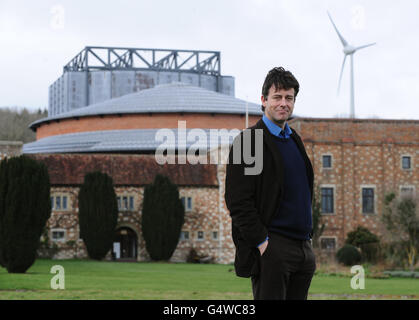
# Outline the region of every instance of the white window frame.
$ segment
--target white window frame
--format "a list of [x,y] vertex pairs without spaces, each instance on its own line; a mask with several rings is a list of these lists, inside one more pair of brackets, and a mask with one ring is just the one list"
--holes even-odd
[[[123,204],[123,211],[129,211],[129,199],[128,195],[124,195],[120,198],[122,198],[121,204]],[[126,203],[125,201],[126,199]]]
[[[202,230],[198,230],[196,233],[196,241],[204,241],[205,239],[205,232]],[[199,238],[199,232],[202,232],[202,238]]]
[[[334,184],[321,184],[320,187],[320,207],[321,215],[327,216],[336,215],[336,209],[337,211],[336,204],[336,185]],[[329,212],[325,213],[322,212],[322,207],[321,203],[322,197],[321,189],[324,188],[332,188],[333,190],[333,212]]]
[[[134,195],[129,195],[128,198],[128,206],[130,211],[135,211],[136,208],[135,197]],[[132,209],[131,206],[131,198],[132,200]]]
[[[359,203],[360,207],[360,211],[363,216],[376,215],[377,215],[377,189],[376,185],[368,184],[364,184],[360,185],[360,199]],[[362,194],[363,188],[370,188],[374,190],[374,212],[370,212],[366,213],[363,212],[363,198]]]
[[[413,156],[410,154],[402,154],[400,158],[400,166],[401,170],[406,171],[412,171],[413,167],[414,167],[413,160]],[[407,168],[403,168],[403,157],[409,157],[410,159],[410,168],[406,169]]]
[[[318,244],[320,249],[324,251],[329,251],[336,250],[338,247],[338,240],[336,236],[320,236],[318,240],[319,242]],[[321,240],[323,239],[334,239],[335,243],[335,248],[333,249],[322,248],[321,245]]]
[[[213,230],[211,233],[211,239],[215,241],[218,240],[219,240],[219,231],[217,230]],[[218,236],[214,237],[214,233],[218,234],[216,235]]]
[[415,185],[400,185],[399,188],[399,197],[402,198],[402,189],[405,188],[411,188],[413,190],[412,195],[414,199],[416,196],[416,190]]
[[[333,165],[334,161],[333,154],[329,153],[325,153],[321,154],[321,166],[322,170],[329,170],[333,169]],[[323,156],[330,156],[331,158],[331,166],[329,167],[324,167],[323,164]]]
[[[182,230],[180,235],[180,239],[178,240],[183,241],[189,241],[190,239],[190,231],[188,230]],[[185,237],[185,233],[189,234],[188,235],[188,238]]]
[[[117,194],[117,201],[118,211],[121,212],[131,211],[135,211],[137,206],[136,205],[135,195],[130,193],[120,193],[122,194]],[[127,199],[127,206],[125,209],[124,204],[124,197],[128,198]],[[133,200],[133,208],[130,207],[130,201],[131,197]],[[121,200],[119,201],[118,202],[118,197]]]
[[[65,211],[69,210],[69,196],[64,194],[62,195],[61,196],[61,202],[62,210]],[[66,199],[66,207],[65,209],[63,205],[64,203],[64,196]]]
[[[62,228],[52,228],[54,229],[50,229],[50,238],[52,242],[62,242],[62,243],[66,242],[67,234],[67,230]],[[53,233],[55,232],[63,232],[64,234],[63,238],[61,239],[54,239],[53,237]]]
[[[71,196],[69,193],[61,192],[55,192],[50,195],[50,198],[53,198],[51,210],[54,211],[63,212],[70,211],[72,210],[71,203]],[[56,198],[60,197],[60,204],[61,208],[59,209],[56,208]],[[67,208],[63,209],[63,197],[65,197],[67,198],[66,207]]]
[[[191,196],[181,196],[180,199],[184,198],[185,199],[184,201],[185,205],[184,203],[185,212],[189,212],[193,211],[194,204],[193,197]],[[191,205],[189,209],[188,205],[188,198],[192,199],[191,200]]]

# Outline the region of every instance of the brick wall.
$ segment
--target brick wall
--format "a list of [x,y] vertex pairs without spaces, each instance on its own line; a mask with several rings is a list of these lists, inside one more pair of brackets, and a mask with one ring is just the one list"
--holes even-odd
[[[214,128],[237,129],[242,130],[245,126],[245,119],[244,115],[234,114],[191,114],[187,113],[183,114],[169,113],[171,114],[131,114],[98,116],[64,119],[44,123],[36,129],[36,136],[37,140],[50,136],[70,133],[94,131],[109,130],[138,129],[178,128],[178,121],[186,121],[187,128],[196,128],[209,129]],[[249,125],[255,124],[260,117],[258,116],[249,116]]]
[[[303,119],[296,119],[289,124],[302,135],[309,157],[313,164],[315,175],[315,185],[334,187],[334,214],[323,215],[322,219],[326,225],[323,236],[335,237],[337,241],[337,247],[341,247],[344,243],[348,232],[352,231],[359,225],[366,227],[379,236],[385,236],[385,229],[381,221],[383,206],[384,195],[390,192],[394,192],[399,195],[401,186],[413,186],[417,193],[419,186],[419,121],[415,120],[325,119]],[[374,213],[362,213],[362,187],[374,188]],[[411,169],[407,170],[401,168],[401,159],[403,155],[411,156]],[[328,169],[322,167],[322,155],[332,155],[332,168]]]

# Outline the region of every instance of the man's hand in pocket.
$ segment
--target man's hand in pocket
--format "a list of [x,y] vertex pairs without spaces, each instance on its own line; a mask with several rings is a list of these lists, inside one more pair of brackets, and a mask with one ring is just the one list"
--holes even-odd
[[268,245],[269,240],[266,240],[265,242],[261,244],[258,248],[260,252],[261,256],[262,256],[266,249]]

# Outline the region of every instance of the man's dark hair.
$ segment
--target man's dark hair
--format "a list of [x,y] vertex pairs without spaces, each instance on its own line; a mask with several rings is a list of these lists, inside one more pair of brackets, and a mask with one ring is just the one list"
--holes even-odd
[[[274,85],[277,90],[283,89],[287,90],[293,88],[295,92],[294,100],[299,92],[299,83],[291,72],[286,70],[282,67],[275,67],[269,71],[265,79],[262,89],[262,94],[265,99],[267,99],[270,88]],[[265,108],[262,104],[261,108],[264,113]]]

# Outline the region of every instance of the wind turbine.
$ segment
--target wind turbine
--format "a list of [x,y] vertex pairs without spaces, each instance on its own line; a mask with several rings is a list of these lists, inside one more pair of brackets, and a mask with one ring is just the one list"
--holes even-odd
[[343,46],[344,57],[341,69],[339,80],[338,89],[338,94],[340,90],[341,81],[345,63],[347,55],[351,56],[350,57],[350,69],[351,67],[350,74],[350,117],[353,118],[355,117],[354,104],[354,83],[353,60],[353,55],[356,51],[376,44],[376,42],[356,47],[348,43],[339,32],[331,17],[330,13],[327,11],[330,20]]

